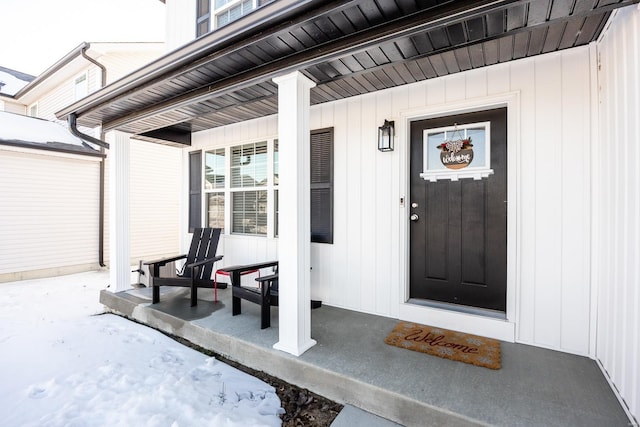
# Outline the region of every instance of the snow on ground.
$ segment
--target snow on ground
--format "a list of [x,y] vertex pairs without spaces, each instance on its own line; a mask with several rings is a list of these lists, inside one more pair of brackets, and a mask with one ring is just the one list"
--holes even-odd
[[105,314],[97,296],[108,281],[108,272],[88,272],[75,275],[0,284],[0,425],[7,427],[28,426],[160,426],[175,427],[218,426],[280,426],[282,409],[274,388],[258,379],[182,345],[154,330],[111,314]]

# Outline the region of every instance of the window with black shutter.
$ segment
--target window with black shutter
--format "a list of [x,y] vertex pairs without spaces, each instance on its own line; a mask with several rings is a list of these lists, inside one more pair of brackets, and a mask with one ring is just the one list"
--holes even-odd
[[310,149],[311,153],[311,163],[310,167],[311,177],[310,189],[311,203],[311,241],[318,243],[333,243],[333,128],[328,128],[324,129],[316,130],[311,131]]
[[201,227],[202,194],[202,155],[201,151],[198,151],[189,153],[189,220],[188,224],[190,234],[197,228]]

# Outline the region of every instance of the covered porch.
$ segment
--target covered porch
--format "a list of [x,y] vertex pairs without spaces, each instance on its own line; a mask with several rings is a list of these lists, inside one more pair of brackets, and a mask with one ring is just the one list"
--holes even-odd
[[109,309],[167,333],[178,336],[232,360],[270,374],[336,401],[354,406],[400,424],[410,426],[421,425],[456,426],[460,425],[549,426],[627,426],[629,420],[595,361],[588,358],[521,344],[501,342],[502,368],[496,371],[386,345],[383,340],[398,322],[393,319],[327,306],[312,310],[311,336],[319,343],[298,357],[276,350],[272,347],[278,340],[278,308],[273,306],[271,316],[272,326],[261,331],[259,306],[243,301],[243,314],[231,316],[231,289],[218,290],[219,303],[213,303],[213,292],[201,291],[198,306],[189,307],[189,290],[183,289],[164,296],[160,304],[150,304],[150,290],[143,288],[115,293],[102,291],[100,299]]
[[[638,16],[636,1],[495,1],[433,2],[356,0],[347,2],[301,2],[283,0],[271,2],[243,20],[198,39],[57,113],[86,127],[101,126],[111,139],[111,266],[114,295],[103,293],[102,299],[112,309],[334,399],[358,406],[408,425],[423,425],[430,416],[435,425],[471,422],[508,425],[628,424],[612,390],[619,390],[633,414],[637,414],[637,274],[630,261],[637,252],[637,222],[637,182],[633,123],[638,89],[634,79],[620,86],[616,77],[636,75],[637,39],[630,36]],[[231,218],[234,188],[225,183],[224,262],[228,265],[278,259],[285,298],[272,314],[272,328],[261,333],[248,303],[243,316],[232,318],[225,301],[215,306],[205,300],[194,310],[177,297],[154,306],[125,292],[129,285],[129,137],[183,148],[182,234],[186,245],[189,229],[210,221],[204,205],[206,192],[202,171],[191,174],[190,164],[208,166],[199,158],[220,149],[228,159],[235,148],[261,143],[270,159],[266,163],[266,232],[250,235],[233,229]],[[506,210],[506,282],[505,309],[499,318],[414,304],[409,272],[412,241],[410,218],[413,207],[410,161],[421,157],[412,153],[411,126],[418,121],[480,111],[507,106],[508,195],[500,201]],[[388,347],[382,343],[396,318],[494,337],[521,344],[503,343],[503,369],[495,373]],[[309,243],[309,131],[327,129],[335,130],[335,242],[320,246]],[[389,119],[396,122],[395,151],[384,153],[374,147],[378,126]],[[275,144],[279,143],[278,211],[275,207]],[[313,294],[330,306],[311,312],[307,303]],[[625,168],[619,167],[620,140],[629,154]],[[628,37],[628,50],[621,54],[617,37]],[[230,182],[231,167],[225,164],[225,182]],[[611,36],[599,42],[606,27]],[[629,129],[622,139],[616,129]]]

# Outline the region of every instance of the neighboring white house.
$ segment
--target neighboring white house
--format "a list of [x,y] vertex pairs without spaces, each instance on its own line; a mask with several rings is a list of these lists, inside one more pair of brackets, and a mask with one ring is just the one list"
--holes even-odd
[[28,74],[0,66],[0,111],[14,112],[20,114],[24,114],[25,110],[24,105],[14,99],[14,95],[21,89],[34,79],[36,78]]
[[[183,148],[181,234],[183,247],[190,239],[188,230],[201,224],[224,227],[220,251],[226,264],[280,259],[279,349],[298,355],[314,344],[309,331],[309,297],[328,305],[443,327],[595,358],[632,416],[640,417],[640,272],[637,261],[640,252],[639,151],[640,115],[640,11],[636,2],[470,1],[439,4],[361,0],[326,5],[288,0],[265,2],[232,0],[219,2],[167,0],[167,44],[176,49],[139,71],[58,112],[58,117],[77,116],[79,124],[105,127],[125,173],[130,156],[127,135]],[[392,150],[379,149],[379,134],[392,121]],[[127,289],[126,263],[116,264],[118,290]],[[115,244],[126,248],[131,237],[123,226]],[[126,212],[128,199],[115,194],[111,201]],[[117,187],[125,196],[129,181],[121,180]]]
[[[0,261],[0,282],[96,269],[109,262],[108,149],[101,155],[99,146],[89,144],[93,149],[83,151],[78,147],[45,142],[80,141],[66,131],[67,123],[56,119],[55,112],[150,62],[165,52],[163,43],[82,43],[36,78],[9,70],[0,76],[0,81],[12,78],[11,91],[7,90],[0,97],[0,111],[5,111],[0,136]],[[181,156],[179,150],[135,140],[132,144],[132,157],[137,166],[131,170],[131,229],[133,234],[130,263],[136,265],[137,261],[177,253],[179,236],[176,224],[179,218],[179,160]],[[80,128],[90,136],[100,138],[100,129]],[[17,119],[8,112],[26,115],[16,130]],[[149,215],[158,210],[165,212],[161,217]],[[36,127],[43,129],[37,136],[31,131]],[[50,131],[49,139],[37,137]],[[61,130],[68,135],[52,136]]]

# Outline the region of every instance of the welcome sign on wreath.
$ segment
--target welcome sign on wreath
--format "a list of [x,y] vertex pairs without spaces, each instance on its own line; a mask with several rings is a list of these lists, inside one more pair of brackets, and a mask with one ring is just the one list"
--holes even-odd
[[487,177],[494,172],[490,167],[490,121],[461,125],[454,124],[450,127],[425,130],[423,136],[423,172],[419,175],[424,179],[433,182],[442,179],[456,181],[462,178],[472,178],[477,180]]

